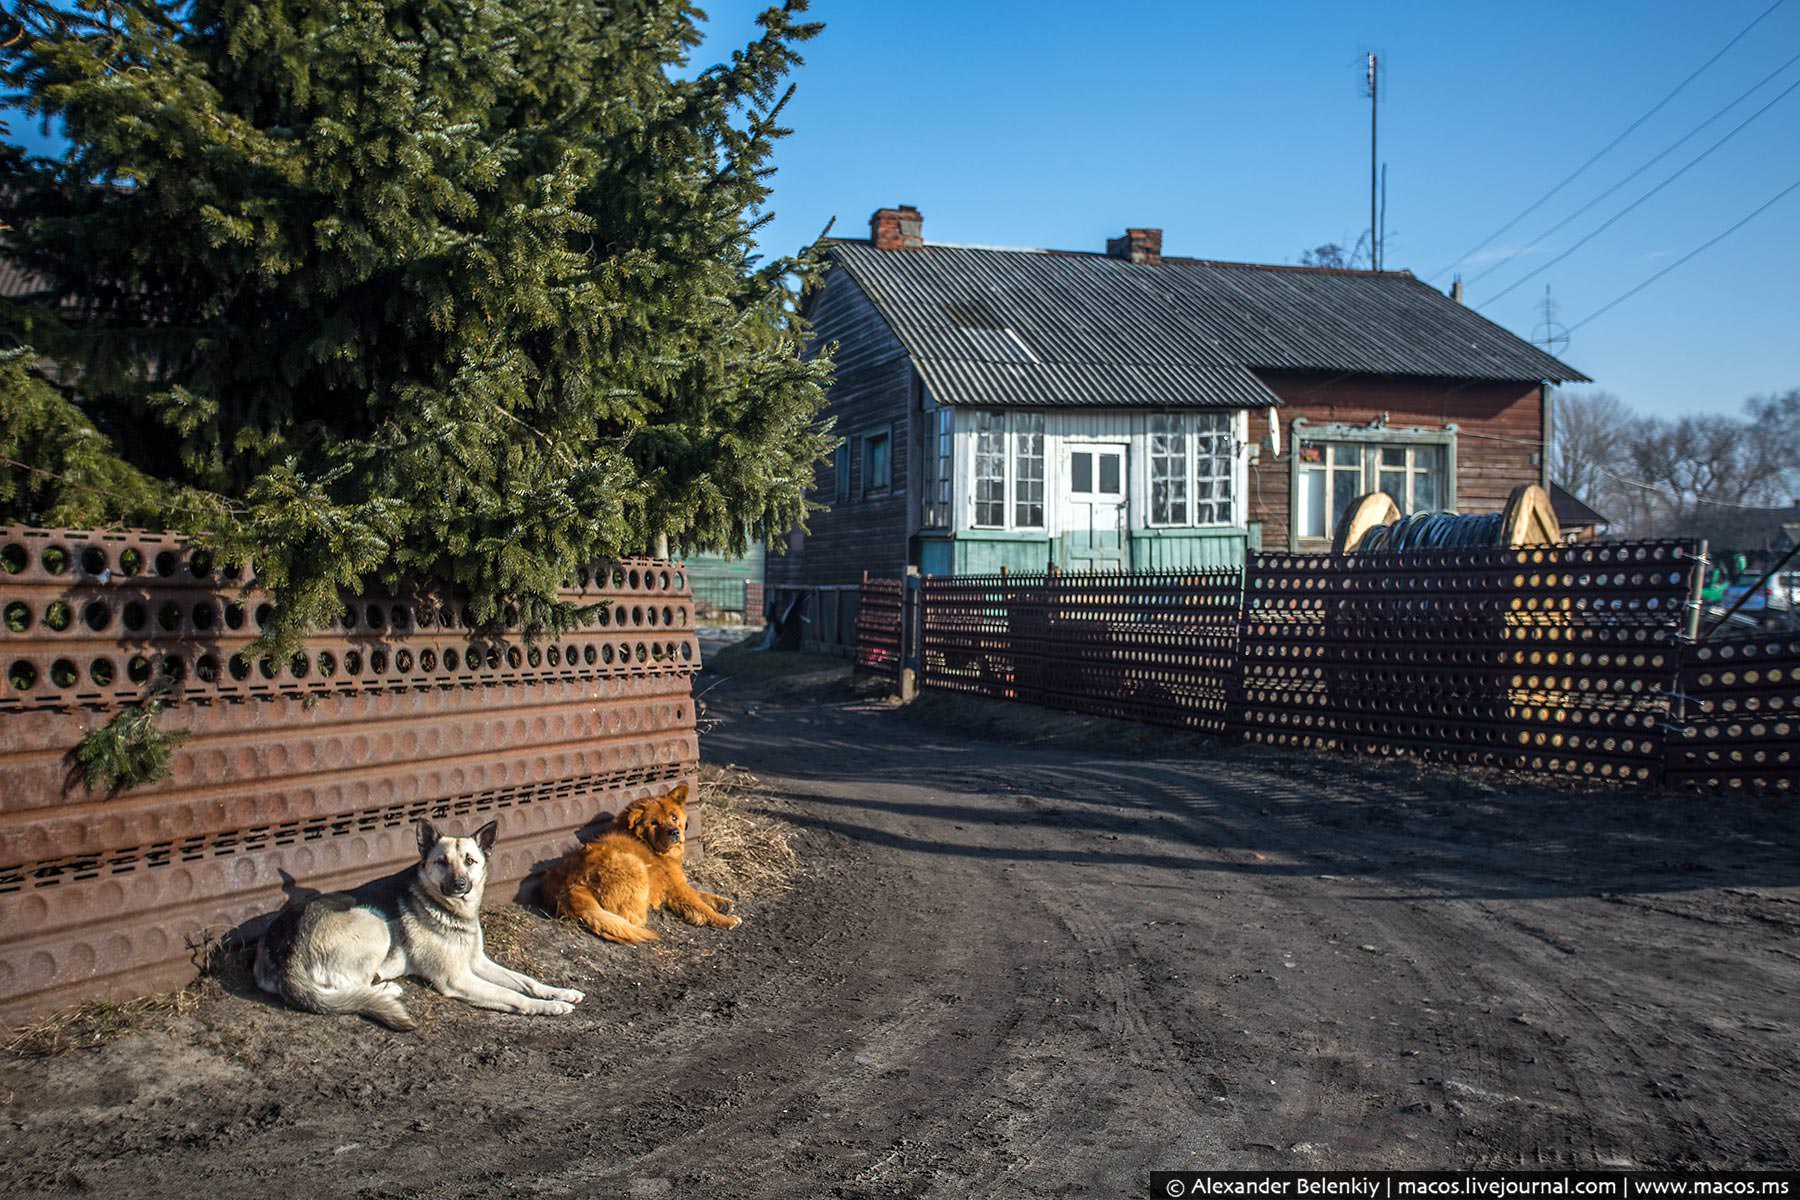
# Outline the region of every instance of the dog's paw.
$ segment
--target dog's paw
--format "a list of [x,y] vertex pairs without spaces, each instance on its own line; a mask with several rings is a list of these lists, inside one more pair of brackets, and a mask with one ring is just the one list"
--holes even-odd
[[712,907],[718,912],[722,914],[730,913],[733,907],[733,902],[730,898],[718,895],[708,894],[707,898]]
[[544,1002],[544,1007],[541,1011],[548,1015],[566,1015],[574,1012],[574,1004],[560,1000],[550,1000]]
[[735,916],[722,916],[719,921],[719,925],[723,928],[735,928],[742,924],[742,918]]
[[569,1004],[580,1004],[585,998],[585,993],[575,989],[569,989],[551,988],[552,995],[555,1000],[565,1002]]

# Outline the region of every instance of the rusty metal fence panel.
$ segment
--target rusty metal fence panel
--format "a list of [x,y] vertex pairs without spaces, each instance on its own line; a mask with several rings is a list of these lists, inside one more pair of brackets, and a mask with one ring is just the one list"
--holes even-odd
[[[12,1024],[83,997],[131,995],[184,981],[213,938],[275,910],[296,888],[330,890],[403,868],[415,858],[411,822],[426,815],[466,828],[499,817],[491,896],[507,899],[533,870],[564,852],[582,826],[640,796],[695,778],[698,754],[690,680],[698,658],[687,579],[679,564],[634,559],[582,574],[562,597],[592,610],[588,624],[552,639],[477,633],[460,605],[438,595],[370,595],[348,602],[339,620],[281,663],[249,653],[269,612],[266,599],[175,536],[0,529],[0,799],[0,1024]],[[167,704],[160,725],[188,733],[173,755],[171,778],[110,795],[88,790],[73,769],[71,751],[85,734],[153,691]]]
[[883,676],[897,682],[901,671],[901,627],[904,584],[902,580],[865,577],[861,586],[860,600],[855,625],[855,671]]
[[926,578],[921,586],[920,645],[922,685],[1085,713],[1222,733],[1236,664],[1235,649],[1242,573],[1234,570],[1128,574],[1109,573]]
[[1791,796],[1800,792],[1800,633],[1785,632],[1714,639],[1686,648],[1680,679],[1682,712],[1668,739],[1665,775],[1670,782],[1717,789]]
[[1432,551],[1368,556],[1253,555],[1247,572],[1241,705],[1235,726],[1247,739],[1385,754],[1411,753],[1517,769],[1653,783],[1661,773],[1661,731],[1679,663],[1679,636],[1696,566],[1691,545],[1681,542],[1616,542],[1522,549]]

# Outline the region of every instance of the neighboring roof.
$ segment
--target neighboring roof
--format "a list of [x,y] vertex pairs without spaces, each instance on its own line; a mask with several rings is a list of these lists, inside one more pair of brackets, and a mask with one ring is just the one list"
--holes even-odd
[[4,245],[0,243],[0,298],[14,299],[41,293],[50,289],[50,282],[45,278],[29,272],[4,254]]
[[1085,253],[939,245],[884,252],[866,241],[843,239],[832,242],[829,256],[854,278],[895,331],[937,399],[946,403],[1264,406],[1279,403],[1255,370],[1303,370],[1505,381],[1586,381],[1585,376],[1406,273],[1247,265],[1168,257],[1155,264]]
[[1610,525],[1612,521],[1553,481],[1549,490],[1551,505],[1559,525],[1568,527]]

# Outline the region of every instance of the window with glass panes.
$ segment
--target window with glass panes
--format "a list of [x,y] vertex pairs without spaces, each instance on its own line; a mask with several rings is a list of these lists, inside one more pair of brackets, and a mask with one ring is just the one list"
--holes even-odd
[[1445,491],[1443,487],[1445,448],[1440,445],[1417,445],[1395,446],[1384,445],[1375,448],[1376,487],[1389,494],[1404,513],[1439,511],[1444,505]]
[[974,506],[973,523],[977,528],[1004,528],[1006,515],[1006,426],[1004,413],[979,411],[974,414],[973,450]]
[[888,490],[891,486],[891,435],[886,429],[879,432],[864,435],[862,443],[862,490],[865,495],[874,492]]
[[1233,468],[1234,440],[1231,414],[1207,413],[1193,416],[1194,486],[1194,525],[1231,524],[1234,519],[1233,498]]
[[1150,485],[1150,525],[1173,526],[1230,524],[1233,519],[1233,461],[1234,443],[1231,414],[1205,413],[1201,414],[1154,414],[1150,419],[1149,433]]
[[1330,538],[1341,515],[1357,497],[1377,489],[1389,493],[1403,513],[1441,510],[1447,502],[1447,446],[1440,442],[1394,444],[1308,440],[1297,446],[1298,496],[1295,525],[1299,538]]
[[1014,413],[1011,417],[1013,436],[1013,489],[1014,499],[1013,528],[1035,529],[1044,527],[1044,443],[1044,416],[1040,413]]
[[948,528],[952,523],[952,493],[953,410],[941,406],[926,415],[926,443],[923,448],[922,463],[924,474],[922,493],[922,525],[927,528]]
[[1188,520],[1189,451],[1185,418],[1180,414],[1156,414],[1151,417],[1149,455],[1150,461],[1151,507],[1150,520],[1152,525],[1186,525]]

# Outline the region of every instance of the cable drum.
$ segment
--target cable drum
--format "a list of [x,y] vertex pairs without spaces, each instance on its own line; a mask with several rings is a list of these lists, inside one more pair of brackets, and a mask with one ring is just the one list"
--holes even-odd
[[1504,509],[1497,513],[1463,514],[1452,512],[1419,512],[1403,516],[1393,498],[1380,491],[1362,496],[1344,511],[1335,529],[1331,551],[1336,554],[1396,554],[1413,551],[1560,545],[1564,538],[1545,489],[1535,484],[1523,484],[1513,490]]
[[1501,529],[1501,514],[1460,514],[1440,512],[1412,514],[1390,524],[1376,526],[1366,532],[1357,549],[1358,554],[1391,553],[1424,549],[1452,549],[1496,546]]

